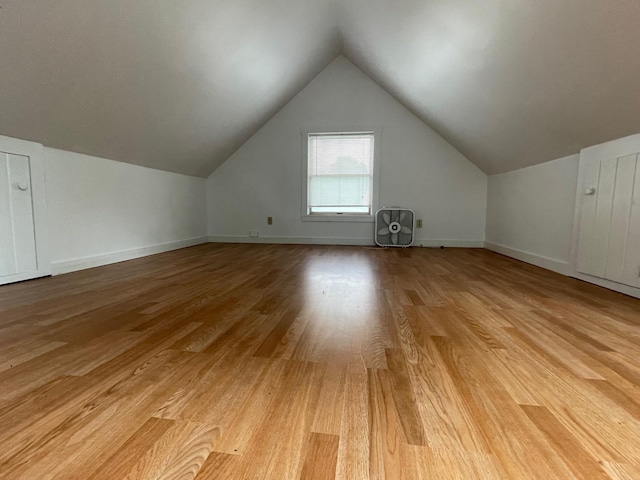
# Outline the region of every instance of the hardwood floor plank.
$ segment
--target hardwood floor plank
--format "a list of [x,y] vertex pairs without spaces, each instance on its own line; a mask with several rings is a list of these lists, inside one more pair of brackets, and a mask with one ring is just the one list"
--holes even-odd
[[[280,478],[297,478],[303,466],[304,454],[308,437],[311,435],[310,429],[319,394],[320,382],[324,374],[324,367],[310,362],[289,362],[287,366],[281,387],[273,403],[273,407],[256,432],[251,441],[251,455],[244,455],[246,467],[242,477],[247,479]],[[275,451],[271,446],[276,444],[279,446]]]
[[338,454],[338,460],[336,470],[336,479],[358,479],[369,480],[370,440],[371,436],[370,429],[371,422],[368,414],[368,382],[366,372],[354,373],[350,372],[347,376],[345,388],[345,397],[343,417]]
[[477,452],[489,453],[491,448],[483,433],[479,428],[460,391],[456,386],[435,344],[432,339],[426,338],[420,348],[420,361],[414,365],[409,365],[409,372],[416,396],[417,405],[424,425],[428,445],[435,449],[450,449],[459,453]]
[[[414,465],[415,471],[409,470],[403,478],[425,480],[439,480],[443,479],[452,480],[502,480],[510,478],[500,471],[493,456],[485,454],[477,454],[444,448],[435,448],[415,446],[406,446],[404,453],[404,464]],[[539,478],[532,471],[529,478]]]
[[[209,396],[217,397],[216,392],[210,392],[208,387],[213,384],[224,383],[225,374],[218,375],[217,366],[232,355],[230,349],[220,349],[217,353],[202,355],[196,355],[187,363],[181,373],[183,385],[169,396],[166,400],[154,414],[155,417],[176,420],[196,420],[192,409],[201,409],[204,405],[208,407],[207,401]],[[229,382],[229,364],[226,369],[221,368],[226,374]]]
[[141,455],[144,459],[148,450],[172,427],[174,422],[169,420],[151,418],[141,426],[121,447],[102,463],[100,467],[95,471],[92,477],[95,480],[106,480],[116,478],[126,478],[130,470],[139,462]]
[[30,342],[19,349],[5,350],[3,355],[0,359],[0,372],[13,368],[25,362],[51,351],[67,345],[65,342],[53,341],[45,341],[41,340],[36,342]]
[[323,379],[315,415],[312,427],[313,433],[319,433],[339,436],[341,431],[344,400],[345,386],[347,374],[347,369],[345,365],[338,366],[328,366]]
[[597,460],[590,456],[580,445],[576,438],[571,435],[553,415],[549,410],[544,407],[523,405],[521,407],[534,424],[544,433],[548,440],[567,463],[578,478],[585,479],[607,478],[607,476]]
[[[485,366],[467,358],[455,350],[446,338],[433,338],[451,376],[478,426],[485,436],[485,440],[495,455],[498,466],[504,478],[528,478],[533,468],[537,478],[569,478],[573,474],[549,446],[541,434],[530,429],[525,421],[526,417],[500,384],[493,379]],[[472,368],[473,364],[482,368]]]
[[370,457],[369,461],[370,477],[377,479],[395,479],[402,478],[403,467],[401,461],[401,452],[404,441],[403,434],[403,428],[400,424],[398,410],[394,400],[389,372],[385,370],[369,370],[368,374],[369,394],[369,409],[368,416],[370,420],[370,428],[371,434],[369,452]]
[[242,480],[237,472],[240,464],[241,464],[241,459],[239,456],[215,452],[212,452],[207,458],[201,469],[195,477],[196,480],[216,480],[221,479],[238,480]]
[[635,396],[633,397],[618,389],[607,381],[597,380],[590,380],[589,383],[598,389],[602,393],[616,404],[625,410],[639,422],[640,422],[640,389],[638,389]]
[[[131,377],[98,393],[81,407],[78,411],[58,424],[50,425],[46,435],[38,436],[28,435],[27,431],[12,440],[13,447],[0,453],[0,475],[4,478],[42,478],[45,474],[60,473],[66,470],[79,471],[88,476],[99,466],[95,464],[96,454],[109,455],[114,451],[149,418],[151,414],[162,400],[162,390],[172,381],[172,374],[186,359],[184,355],[177,352],[164,352],[142,367]],[[129,401],[135,391],[134,402]]]
[[286,335],[289,330],[297,319],[303,306],[295,304],[284,312],[281,318],[265,339],[260,345],[254,354],[255,356],[268,358],[273,357],[279,346],[285,343]]
[[393,387],[391,390],[394,398],[400,421],[404,432],[404,436],[408,444],[415,445],[426,445],[427,440],[421,416],[416,403],[416,397],[404,358],[400,352],[394,349],[387,349],[387,363],[389,367],[390,376],[390,380]]
[[562,369],[572,373],[577,377],[589,379],[604,379],[596,371],[581,361],[580,357],[567,352],[568,349],[562,339],[551,336],[541,328],[533,328],[529,325],[525,326],[523,325],[516,328],[509,328],[504,330],[526,348],[532,352],[542,361],[554,368]]
[[88,270],[0,287],[0,479],[171,479],[290,480],[303,479],[374,480],[640,478],[640,301],[480,249],[389,249],[344,246],[207,244]]
[[603,468],[607,473],[611,479],[616,480],[635,480],[640,478],[640,462],[633,464],[619,464],[608,462],[603,462],[602,464]]
[[405,292],[407,296],[410,300],[412,305],[425,305],[421,298],[419,294],[416,290],[412,290],[406,289]]
[[228,417],[222,437],[214,445],[214,452],[225,453],[237,455],[243,455],[249,449],[251,439],[255,436],[258,429],[272,409],[272,405],[277,401],[277,393],[284,381],[285,370],[288,362],[280,360],[269,360],[257,379],[241,407]]
[[300,480],[334,480],[335,476],[339,440],[339,436],[317,433],[312,433],[310,438],[304,463],[300,476]]
[[[220,435],[220,428],[201,424],[186,422],[174,422],[171,428],[166,431],[137,461],[125,478],[126,480],[143,479],[179,479],[192,480],[197,476],[206,460],[211,453],[213,444]],[[116,475],[104,478],[118,478]]]
[[114,358],[137,342],[137,336],[128,332],[116,331],[83,344],[68,344],[39,355],[0,373],[0,400],[8,400],[38,387],[59,376],[66,375],[80,375]]
[[639,435],[628,422],[628,414],[614,403],[607,402],[605,396],[590,384],[593,380],[576,379],[573,374],[561,365],[555,366],[541,361],[533,356],[527,364],[529,372],[537,377],[538,381],[532,381],[537,387],[536,397],[540,406],[546,406],[574,436],[578,438],[583,446],[593,457],[614,462],[630,461],[635,455],[632,445],[640,439]]

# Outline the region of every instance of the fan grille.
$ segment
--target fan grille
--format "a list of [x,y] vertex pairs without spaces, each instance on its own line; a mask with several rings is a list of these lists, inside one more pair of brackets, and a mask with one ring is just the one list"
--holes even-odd
[[409,209],[393,207],[395,208],[381,208],[376,212],[375,223],[375,242],[380,246],[389,246],[406,247],[412,245],[414,238],[414,212]]

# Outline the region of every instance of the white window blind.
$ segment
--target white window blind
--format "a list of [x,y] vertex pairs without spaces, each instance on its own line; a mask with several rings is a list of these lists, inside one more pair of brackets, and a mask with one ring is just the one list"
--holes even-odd
[[374,134],[370,132],[362,133],[326,134],[309,134],[308,143],[307,214],[359,214],[370,215],[372,211],[373,168],[374,154]]

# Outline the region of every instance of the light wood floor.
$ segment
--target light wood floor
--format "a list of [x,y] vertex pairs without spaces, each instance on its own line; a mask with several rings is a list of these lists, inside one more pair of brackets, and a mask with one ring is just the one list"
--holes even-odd
[[483,250],[383,249],[346,247],[237,245],[209,244],[124,263],[0,288],[0,477],[4,479],[346,479],[640,479],[640,301],[550,273]]

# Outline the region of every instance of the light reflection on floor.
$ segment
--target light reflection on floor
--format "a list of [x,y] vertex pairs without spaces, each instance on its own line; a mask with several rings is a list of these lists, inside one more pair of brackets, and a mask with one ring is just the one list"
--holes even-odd
[[379,286],[379,280],[370,256],[366,257],[357,251],[351,250],[337,257],[334,251],[331,257],[318,256],[308,257],[301,267],[303,315],[307,317],[305,331],[300,345],[305,345],[304,336],[316,339],[299,352],[320,361],[330,358],[336,362],[342,356],[345,363],[353,362],[355,358],[349,358],[348,352],[358,351],[353,346],[367,344],[367,339],[380,335],[379,308],[376,291]]

